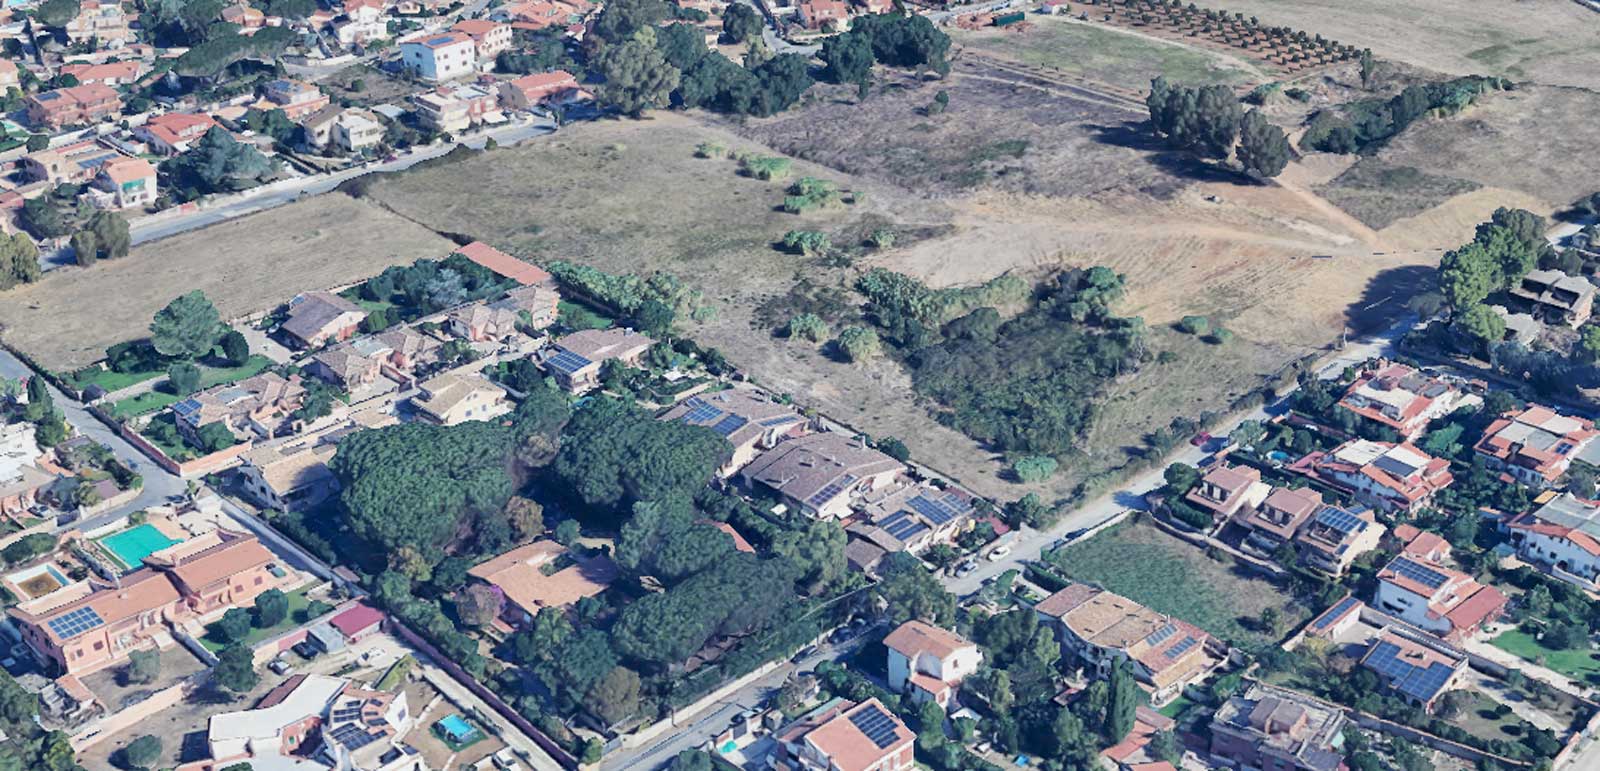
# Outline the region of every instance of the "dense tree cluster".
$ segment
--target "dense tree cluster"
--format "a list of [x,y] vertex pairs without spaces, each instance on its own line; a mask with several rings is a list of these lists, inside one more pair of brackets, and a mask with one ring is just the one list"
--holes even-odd
[[706,483],[732,452],[727,440],[709,429],[673,421],[658,421],[639,408],[613,398],[598,397],[577,412],[568,424],[553,469],[588,505],[613,506],[643,501],[660,501],[673,496],[689,499]]
[[213,127],[187,151],[161,164],[162,186],[168,189],[172,196],[182,201],[192,200],[206,194],[235,192],[261,185],[279,172],[278,164],[249,145],[239,142],[228,132],[220,127]]
[[1418,119],[1431,112],[1448,115],[1464,109],[1485,92],[1512,88],[1509,81],[1494,77],[1468,76],[1438,83],[1414,84],[1389,99],[1362,100],[1319,111],[1313,116],[1299,143],[1301,149],[1337,153],[1365,153],[1379,147]]
[[1525,210],[1501,208],[1494,212],[1490,221],[1479,225],[1473,241],[1445,254],[1438,268],[1439,289],[1452,312],[1454,329],[1471,347],[1481,351],[1500,341],[1505,331],[1504,321],[1483,303],[1492,293],[1512,287],[1553,251],[1543,236],[1545,224],[1542,218]]
[[505,278],[462,256],[453,254],[442,260],[423,259],[407,266],[392,266],[362,284],[355,292],[355,296],[369,301],[391,303],[394,307],[391,311],[399,321],[409,321],[469,302],[495,297],[515,286],[515,282]]
[[219,24],[212,26],[224,28],[222,32],[210,32],[210,37],[182,54],[174,64],[174,72],[186,77],[216,78],[234,63],[244,59],[257,59],[268,62],[274,61],[296,38],[297,33],[287,27],[264,27],[249,35],[239,35],[236,27],[231,31],[224,29],[235,25]]
[[0,291],[8,290],[20,284],[37,282],[42,276],[42,270],[38,257],[38,250],[32,239],[23,233],[9,234],[0,234]]
[[1237,141],[1237,159],[1245,170],[1261,177],[1274,177],[1284,169],[1293,152],[1282,129],[1268,121],[1259,110],[1253,109],[1246,114],[1233,90],[1221,84],[1196,88],[1169,84],[1164,77],[1156,77],[1146,100],[1153,130],[1171,146],[1209,160],[1227,160],[1234,152]]
[[224,331],[218,311],[200,290],[194,290],[176,298],[154,315],[150,328],[151,342],[155,350],[164,356],[186,359],[193,359],[208,355]]

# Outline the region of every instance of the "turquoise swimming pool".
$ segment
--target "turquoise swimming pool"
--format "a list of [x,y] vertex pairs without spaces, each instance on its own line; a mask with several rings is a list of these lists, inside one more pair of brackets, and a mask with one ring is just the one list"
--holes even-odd
[[129,569],[138,567],[146,557],[153,553],[182,542],[168,537],[152,525],[146,523],[118,533],[101,538],[99,542]]

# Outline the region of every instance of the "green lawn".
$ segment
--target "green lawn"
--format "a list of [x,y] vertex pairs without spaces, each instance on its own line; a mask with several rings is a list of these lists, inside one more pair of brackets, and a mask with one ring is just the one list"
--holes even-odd
[[1142,36],[1059,19],[1040,18],[1024,33],[995,29],[988,29],[954,35],[958,41],[977,49],[1020,61],[1029,65],[1054,68],[1066,74],[1085,77],[1125,88],[1145,90],[1155,76],[1163,76],[1176,83],[1192,86],[1241,83],[1252,76],[1252,68],[1241,59],[1179,44],[1153,40]]
[[1533,663],[1541,659],[1544,667],[1583,683],[1593,683],[1600,680],[1600,661],[1595,658],[1596,653],[1588,649],[1552,650],[1542,645],[1530,634],[1519,629],[1512,629],[1492,639],[1491,645]]
[[[233,367],[215,368],[201,365],[200,389],[204,389],[244,379],[260,373],[274,364],[273,360],[261,355],[253,355],[244,364]],[[140,416],[160,410],[185,398],[165,391],[153,390],[148,392],[116,402],[113,408],[115,416],[123,418]]]
[[1197,706],[1198,702],[1192,701],[1185,693],[1157,711],[1164,716],[1174,719],[1179,719],[1189,708]]
[[1290,599],[1289,591],[1234,567],[1232,559],[1213,560],[1206,552],[1143,521],[1123,523],[1088,540],[1051,553],[1048,559],[1074,580],[1092,582],[1160,612],[1185,620],[1231,643],[1253,646],[1277,640],[1253,623],[1263,609],[1276,608],[1282,617],[1281,630],[1295,628],[1309,616],[1308,611]]
[[64,376],[64,380],[81,390],[96,384],[110,393],[164,375],[163,371],[158,370],[124,373],[112,371],[95,365],[75,371]]
[[[269,628],[252,628],[244,643],[248,646],[252,646],[262,641],[283,633],[310,620],[306,615],[306,609],[309,604],[306,594],[315,584],[307,585],[287,594],[289,612],[284,621]],[[217,652],[225,647],[225,643],[213,637],[212,632],[208,629],[206,634],[201,639],[202,644],[210,651]]]

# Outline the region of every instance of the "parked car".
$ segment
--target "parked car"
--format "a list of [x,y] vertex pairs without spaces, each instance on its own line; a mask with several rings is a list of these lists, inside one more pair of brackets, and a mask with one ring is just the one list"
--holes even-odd
[[1087,529],[1076,529],[1071,531],[1069,531],[1064,537],[1064,539],[1068,544],[1082,537],[1087,533]]
[[817,647],[813,645],[801,649],[790,659],[795,662],[801,661],[816,653]]
[[1011,548],[1007,545],[1002,545],[989,552],[987,559],[992,562],[998,561],[1011,554]]
[[291,665],[281,655],[271,660],[268,665],[269,670],[279,675],[285,675],[292,669]]
[[302,641],[292,646],[292,650],[304,659],[308,661],[315,659],[320,653],[319,649],[314,645],[308,641]]
[[1190,441],[1191,445],[1202,448],[1209,444],[1212,440],[1213,436],[1207,432],[1202,431],[1196,434]]
[[969,560],[958,567],[953,575],[958,578],[962,578],[970,574],[976,570],[978,566],[975,561]]

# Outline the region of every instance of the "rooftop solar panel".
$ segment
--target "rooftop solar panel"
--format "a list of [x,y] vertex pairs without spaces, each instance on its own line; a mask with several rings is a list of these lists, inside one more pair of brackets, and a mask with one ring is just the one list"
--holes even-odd
[[855,476],[847,474],[841,478],[825,486],[807,499],[807,503],[812,506],[820,506],[833,498],[857,480]]
[[1317,630],[1325,629],[1358,602],[1357,598],[1353,597],[1347,597],[1317,619],[1313,626]]
[[1403,694],[1422,701],[1429,701],[1447,684],[1454,672],[1453,668],[1438,662],[1430,662],[1428,667],[1416,666],[1402,659],[1399,646],[1389,642],[1379,642],[1366,660],[1366,664],[1388,680],[1390,686]]
[[1146,644],[1153,646],[1159,645],[1174,635],[1178,630],[1175,624],[1167,623],[1149,635],[1145,640]]
[[879,749],[884,749],[893,745],[899,738],[896,725],[892,717],[873,705],[869,706],[851,715],[848,719]]
[[957,518],[959,513],[943,502],[934,500],[922,495],[918,495],[909,500],[908,504],[912,509],[926,518],[936,526],[941,526]]
[[57,618],[49,620],[47,624],[53,633],[64,640],[72,638],[104,624],[103,620],[93,608],[87,607],[82,607],[69,612]]
[[895,538],[903,542],[920,533],[929,529],[924,525],[906,512],[898,512],[882,521],[879,526]]
[[1351,513],[1335,507],[1324,507],[1317,516],[1317,523],[1347,534],[1363,527],[1365,522]]
[[563,374],[570,375],[592,363],[584,357],[569,351],[561,350],[546,360],[546,366]]
[[1168,650],[1165,655],[1170,659],[1174,659],[1186,653],[1198,643],[1198,639],[1192,636],[1188,636]]
[[764,426],[772,427],[799,421],[798,416],[792,415],[780,415],[775,417],[769,418],[761,421],[760,424]]
[[681,420],[686,423],[699,424],[708,422],[723,414],[722,410],[695,397],[685,402],[690,410],[682,416]]
[[729,415],[725,416],[712,427],[714,431],[726,438],[736,431],[745,426],[749,422],[746,418],[736,415]]
[[1436,589],[1445,583],[1448,579],[1447,575],[1438,571],[1404,557],[1398,557],[1388,565],[1388,569],[1397,575],[1417,582],[1431,589]]

